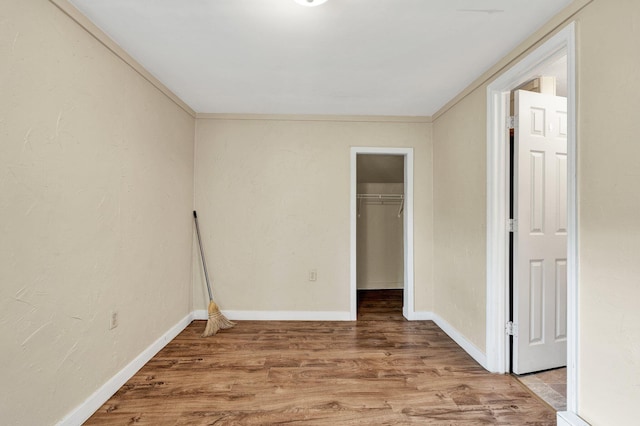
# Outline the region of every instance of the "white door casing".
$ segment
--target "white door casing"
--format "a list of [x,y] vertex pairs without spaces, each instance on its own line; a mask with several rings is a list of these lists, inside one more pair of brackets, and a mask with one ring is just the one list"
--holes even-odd
[[559,422],[571,418],[577,418],[579,394],[578,358],[580,313],[578,308],[579,296],[579,267],[577,197],[577,177],[576,90],[576,23],[570,22],[532,51],[519,59],[487,86],[487,245],[486,278],[487,285],[486,350],[487,369],[492,372],[503,373],[510,371],[509,340],[505,330],[509,312],[508,295],[508,214],[509,178],[508,174],[509,152],[508,132],[506,126],[509,109],[509,92],[520,85],[539,75],[539,68],[557,59],[558,55],[564,53],[567,57],[568,145],[568,201],[567,304],[567,411],[558,413]]
[[514,201],[516,224],[514,235],[514,316],[515,324],[513,370],[517,375],[559,367],[566,366],[567,306],[567,98],[518,90],[515,97],[516,125],[515,133],[514,190]]
[[413,148],[371,147],[351,147],[350,154],[350,272],[350,320],[357,320],[357,186],[357,154],[404,155],[404,179],[405,187],[403,217],[404,279],[403,288],[403,316],[409,320],[415,320],[414,281],[413,208],[413,179],[414,175],[413,168]]

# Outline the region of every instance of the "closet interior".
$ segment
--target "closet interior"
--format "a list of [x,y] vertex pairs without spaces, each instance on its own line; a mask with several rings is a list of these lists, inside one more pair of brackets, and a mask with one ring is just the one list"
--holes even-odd
[[403,239],[404,213],[404,167],[405,156],[400,155],[358,154],[357,159],[357,258],[357,291],[404,289],[404,243]]

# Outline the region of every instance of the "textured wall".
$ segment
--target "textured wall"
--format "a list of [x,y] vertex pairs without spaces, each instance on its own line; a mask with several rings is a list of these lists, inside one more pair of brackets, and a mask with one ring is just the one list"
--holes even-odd
[[[317,121],[197,119],[196,203],[203,228],[209,266],[214,277],[214,294],[224,310],[297,311],[349,311],[349,238],[350,146],[414,147],[415,177],[414,206],[415,228],[415,287],[416,310],[431,310],[431,125],[419,123]],[[201,267],[196,261],[194,277],[194,308],[206,308],[206,294],[200,272]],[[317,269],[318,281],[307,281],[309,269]]]
[[[194,119],[168,99],[49,2],[5,0],[0,8],[0,245],[0,411],[3,424],[38,425],[53,424],[67,414],[190,311],[190,299],[192,227],[191,223]],[[108,331],[110,309],[119,311],[120,324],[115,330]]]
[[640,399],[640,225],[638,220],[640,209],[640,122],[637,115],[640,110],[640,50],[637,43],[640,38],[640,2],[633,0],[595,0],[578,18],[579,55],[578,143],[579,227],[580,356],[579,375],[579,414],[593,425],[613,425],[634,424],[638,422],[637,404]]
[[485,350],[486,298],[486,123],[485,90],[476,90],[434,122],[434,310],[481,350]]

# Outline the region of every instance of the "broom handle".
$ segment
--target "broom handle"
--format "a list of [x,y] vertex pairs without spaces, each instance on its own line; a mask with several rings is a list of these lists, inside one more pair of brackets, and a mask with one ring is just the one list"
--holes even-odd
[[206,283],[210,301],[213,301],[212,293],[206,264],[199,228],[197,215],[195,209],[193,212],[196,229],[198,239],[199,247],[205,275]]

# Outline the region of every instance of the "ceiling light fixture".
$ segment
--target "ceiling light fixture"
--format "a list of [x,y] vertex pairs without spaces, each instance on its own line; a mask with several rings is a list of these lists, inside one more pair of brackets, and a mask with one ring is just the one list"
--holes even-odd
[[307,7],[311,7],[318,6],[326,2],[328,0],[294,0],[299,4]]

